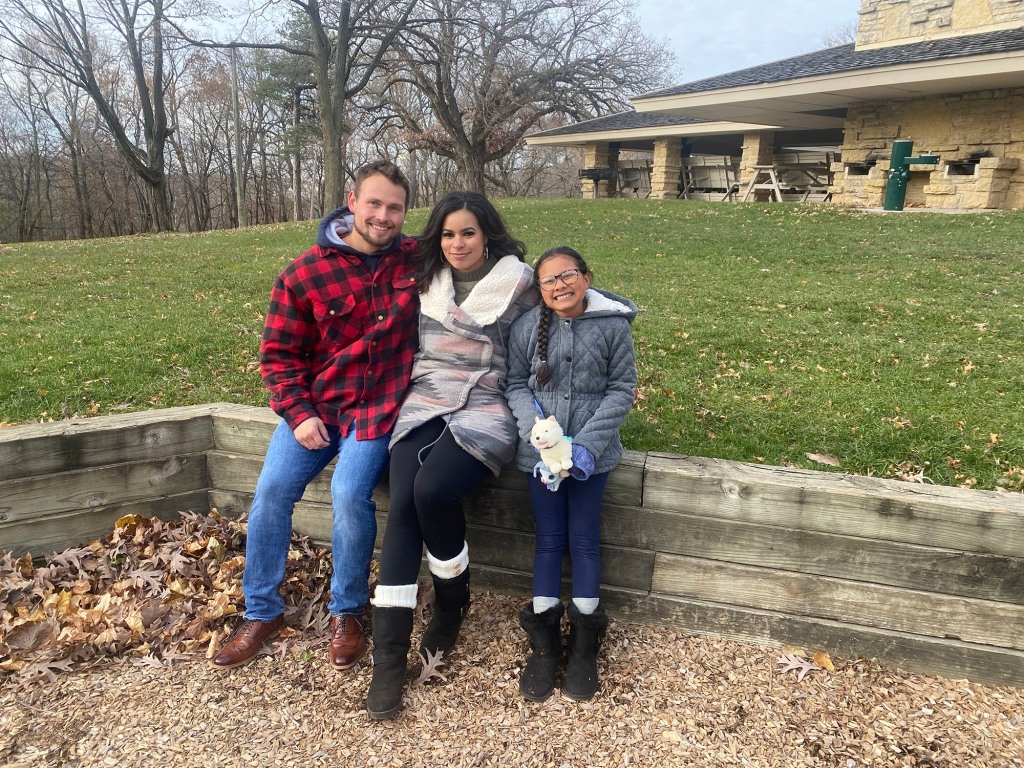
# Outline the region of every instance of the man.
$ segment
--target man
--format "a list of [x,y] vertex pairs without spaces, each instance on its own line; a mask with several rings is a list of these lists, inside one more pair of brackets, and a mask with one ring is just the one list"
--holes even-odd
[[337,670],[352,667],[367,649],[362,617],[368,598],[368,575],[376,534],[375,504],[370,497],[387,462],[389,436],[409,381],[416,344],[418,303],[412,259],[416,241],[401,234],[410,184],[397,166],[380,160],[357,169],[347,203],[321,221],[316,245],[289,265],[275,280],[261,346],[261,372],[271,395],[271,407],[283,418],[272,436],[249,515],[244,575],[245,620],[210,661],[213,668],[228,669],[250,662],[265,641],[277,635],[284,626],[284,603],[280,594],[292,530],[292,510],[308,485],[335,456],[338,460],[331,483],[333,505],[330,662]]

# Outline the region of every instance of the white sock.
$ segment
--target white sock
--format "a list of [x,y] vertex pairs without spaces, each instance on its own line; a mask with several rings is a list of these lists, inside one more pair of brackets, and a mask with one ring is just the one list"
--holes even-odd
[[538,615],[559,604],[561,600],[557,597],[533,596],[533,610],[535,615]]
[[468,549],[468,543],[464,542],[464,546],[459,555],[452,559],[443,561],[436,558],[427,550],[427,556],[428,566],[430,573],[440,579],[451,579],[457,577],[467,569],[469,564]]
[[374,596],[371,600],[372,605],[379,607],[393,607],[414,609],[416,606],[418,585],[414,584],[393,586],[394,585],[377,585]]
[[579,612],[585,615],[593,614],[598,606],[599,602],[599,598],[583,598],[573,597],[572,600]]

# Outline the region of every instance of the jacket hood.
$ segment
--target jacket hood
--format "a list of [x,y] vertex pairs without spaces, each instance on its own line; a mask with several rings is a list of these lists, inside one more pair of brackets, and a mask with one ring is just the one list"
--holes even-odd
[[[323,218],[319,225],[316,243],[321,248],[338,250],[361,257],[368,255],[346,244],[342,239],[351,232],[354,224],[354,215],[348,206],[342,206]],[[400,245],[404,236],[400,230],[388,245],[372,254],[376,256],[381,256],[396,250]]]
[[577,319],[612,316],[624,316],[631,324],[638,313],[638,308],[631,300],[605,290],[590,287],[585,294],[586,308],[582,315]]

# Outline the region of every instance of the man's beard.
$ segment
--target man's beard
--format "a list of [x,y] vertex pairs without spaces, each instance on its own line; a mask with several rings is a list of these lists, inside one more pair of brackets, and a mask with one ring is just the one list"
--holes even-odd
[[370,227],[368,223],[362,227],[354,224],[353,227],[357,233],[367,242],[379,247],[383,247],[389,244],[395,237],[394,229],[389,229],[384,234]]

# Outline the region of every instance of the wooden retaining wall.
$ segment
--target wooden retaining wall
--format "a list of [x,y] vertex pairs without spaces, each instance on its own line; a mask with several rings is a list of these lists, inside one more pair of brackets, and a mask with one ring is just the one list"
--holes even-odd
[[[842,657],[873,657],[904,669],[995,684],[1024,685],[1024,496],[654,453],[629,453],[610,479],[602,521],[604,603],[613,615],[770,645],[789,644]],[[0,434],[0,550],[39,555],[84,543],[109,532],[118,517],[133,512],[171,519],[184,510],[239,514],[246,511],[276,418],[268,409],[219,404],[1,429]],[[527,595],[531,586],[532,518],[524,474],[509,469],[486,483],[466,501],[474,587]],[[330,540],[329,471],[312,483],[295,511],[295,527],[322,544]],[[381,533],[387,517],[387,489],[383,483],[376,493]]]

